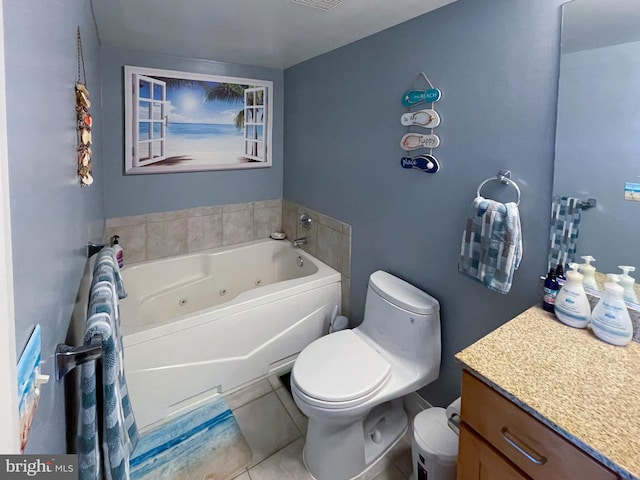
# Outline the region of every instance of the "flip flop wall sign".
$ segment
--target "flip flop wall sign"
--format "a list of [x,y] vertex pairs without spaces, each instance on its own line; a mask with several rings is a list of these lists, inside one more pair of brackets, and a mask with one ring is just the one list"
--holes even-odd
[[431,103],[430,108],[424,108],[414,111],[409,111],[401,116],[400,120],[402,125],[406,127],[419,127],[423,129],[430,129],[430,133],[418,133],[409,131],[400,140],[400,147],[407,152],[424,148],[429,149],[428,154],[416,155],[412,157],[402,157],[400,161],[402,167],[406,169],[416,169],[428,173],[435,173],[439,171],[440,165],[436,158],[432,155],[432,150],[440,145],[440,139],[432,130],[439,125],[441,120],[439,114],[434,110],[434,105],[441,97],[441,91],[434,86],[423,71],[417,77],[423,79],[431,87],[424,90],[413,88],[404,92],[401,101],[402,105],[409,110],[418,105],[425,103]]
[[411,151],[420,148],[435,148],[439,146],[440,140],[438,136],[433,134],[426,134],[408,133],[403,136],[400,143],[402,148],[406,151]]
[[436,128],[440,123],[440,116],[434,109],[424,109],[414,112],[405,113],[401,117],[401,124],[404,126],[417,126],[425,128]]
[[441,98],[441,93],[439,89],[435,88],[431,88],[426,90],[409,90],[404,93],[402,97],[402,102],[403,106],[409,108],[419,104],[427,102],[432,103],[436,102]]
[[431,155],[418,155],[420,156],[408,157],[402,157],[400,162],[402,167],[406,169],[417,169],[426,173],[435,173],[439,171],[440,167],[439,163],[436,158]]

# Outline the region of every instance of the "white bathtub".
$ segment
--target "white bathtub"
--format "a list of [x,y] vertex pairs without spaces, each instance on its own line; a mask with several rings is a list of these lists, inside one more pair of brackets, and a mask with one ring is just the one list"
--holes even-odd
[[298,353],[312,341],[327,333],[330,314],[335,305],[340,305],[341,291],[340,273],[286,241],[262,240],[136,264],[122,269],[128,297],[120,302],[127,382],[135,415],[141,429],[195,407],[215,395],[227,393],[243,385],[269,375],[290,369]]

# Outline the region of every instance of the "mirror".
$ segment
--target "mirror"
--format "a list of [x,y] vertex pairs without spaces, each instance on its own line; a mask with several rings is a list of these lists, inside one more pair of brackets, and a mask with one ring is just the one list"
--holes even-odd
[[575,197],[582,201],[595,198],[597,202],[595,207],[582,210],[580,219],[575,258],[575,263],[583,263],[581,256],[590,255],[597,259],[593,264],[602,277],[607,273],[620,273],[619,265],[633,265],[638,270],[630,275],[640,281],[640,144],[640,0],[575,0],[563,5],[563,15],[553,195]]

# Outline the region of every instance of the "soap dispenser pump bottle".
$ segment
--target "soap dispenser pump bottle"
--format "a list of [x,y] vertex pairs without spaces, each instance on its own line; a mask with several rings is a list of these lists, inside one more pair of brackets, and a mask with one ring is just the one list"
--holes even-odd
[[591,316],[591,326],[595,335],[602,340],[613,345],[623,346],[628,344],[631,340],[633,335],[633,327],[630,317],[623,299],[623,287],[613,282],[607,282],[605,285],[605,292],[603,296],[595,307]]
[[119,268],[123,268],[124,259],[124,255],[122,247],[119,244],[119,236],[115,234],[112,238],[112,242],[111,246],[114,252]]
[[584,277],[583,282],[583,286],[591,289],[598,290],[598,286],[595,277],[596,268],[590,264],[597,259],[591,256],[583,256],[581,257],[584,261],[584,264],[579,265],[579,271]]
[[563,323],[575,328],[586,328],[588,324],[591,314],[591,308],[583,286],[583,275],[577,271],[579,264],[573,263],[568,266],[572,269],[566,273],[567,279],[557,295],[555,303],[555,313],[557,318]]
[[618,266],[623,271],[623,275],[619,275],[619,284],[624,288],[623,296],[623,300],[634,303],[639,303],[636,295],[634,286],[635,282],[635,279],[629,275],[629,272],[634,272],[636,267],[630,266]]

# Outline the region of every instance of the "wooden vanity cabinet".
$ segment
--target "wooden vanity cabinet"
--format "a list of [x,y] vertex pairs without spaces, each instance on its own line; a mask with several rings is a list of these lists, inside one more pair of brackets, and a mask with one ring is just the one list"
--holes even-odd
[[459,457],[457,468],[457,480],[521,480],[531,478],[524,474],[481,437],[463,423],[460,428],[459,451]]
[[617,475],[493,389],[464,370],[462,386],[461,424],[459,446],[457,480],[613,480],[620,479]]

